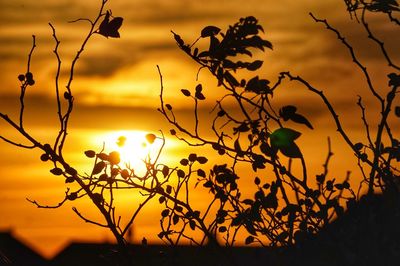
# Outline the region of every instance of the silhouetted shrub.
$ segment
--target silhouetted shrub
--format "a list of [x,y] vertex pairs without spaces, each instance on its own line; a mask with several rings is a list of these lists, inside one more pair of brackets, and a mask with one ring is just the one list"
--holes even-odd
[[[32,201],[39,208],[58,208],[66,202],[88,196],[104,218],[102,222],[90,220],[74,207],[75,213],[85,221],[109,229],[120,246],[126,264],[130,264],[126,237],[134,221],[148,201],[155,200],[160,204],[160,232],[157,236],[169,245],[178,245],[185,239],[194,244],[218,249],[218,245],[235,246],[240,232],[247,232],[243,243],[274,247],[295,246],[290,252],[295,257],[317,263],[323,261],[351,264],[371,262],[370,257],[360,258],[361,254],[370,254],[377,249],[385,255],[396,257],[392,251],[398,248],[395,240],[398,234],[395,222],[399,214],[398,189],[399,171],[396,167],[400,159],[400,142],[390,123],[389,116],[400,116],[400,106],[393,106],[400,84],[399,68],[395,63],[383,43],[369,27],[367,17],[371,12],[387,15],[390,22],[399,27],[399,22],[393,14],[399,10],[397,1],[345,1],[349,13],[363,28],[376,45],[393,72],[386,73],[389,90],[381,95],[371,82],[372,76],[355,54],[352,45],[326,21],[310,16],[317,22],[327,27],[349,51],[356,68],[365,76],[369,92],[380,105],[380,118],[374,131],[366,118],[366,107],[361,97],[357,101],[368,142],[362,143],[354,139],[344,128],[330,101],[323,92],[299,76],[283,71],[274,82],[255,74],[250,78],[240,78],[238,73],[258,71],[264,61],[253,59],[253,51],[271,49],[273,44],[264,38],[263,28],[253,16],[242,18],[225,31],[213,25],[205,26],[193,44],[189,44],[177,33],[172,32],[178,47],[199,65],[200,70],[207,70],[214,76],[223,95],[214,105],[212,122],[208,125],[213,137],[203,136],[199,133],[199,105],[208,99],[200,82],[193,90],[181,89],[182,95],[193,102],[194,128],[180,122],[174,111],[174,103],[165,103],[163,79],[160,68],[161,93],[159,110],[172,127],[170,133],[193,148],[193,152],[172,167],[159,162],[165,142],[164,133],[146,135],[150,145],[158,140],[162,144],[155,155],[144,159],[146,173],[138,175],[131,166],[122,164],[119,153],[89,150],[84,152],[85,156],[93,161],[93,168],[90,174],[81,173],[64,159],[63,152],[74,101],[72,84],[76,63],[94,33],[117,39],[123,21],[122,17],[113,17],[111,11],[105,10],[107,0],[103,0],[96,19],[77,19],[89,23],[90,29],[74,59],[65,91],[59,88],[59,79],[61,59],[57,49],[60,43],[51,24],[55,46],[54,52],[58,62],[56,76],[56,101],[60,128],[52,144],[42,143],[24,129],[25,91],[35,85],[34,74],[29,70],[31,57],[36,45],[34,36],[26,73],[18,76],[21,89],[19,118],[15,120],[0,112],[0,117],[24,137],[29,144],[20,144],[1,136],[4,141],[21,148],[43,150],[41,161],[51,161],[53,167],[50,171],[53,175],[62,176],[67,184],[74,183],[78,189],[66,189],[65,200],[54,206],[45,206]],[[295,122],[305,130],[313,130],[314,126],[302,113],[302,107],[291,104],[275,108],[273,94],[285,87],[285,82],[297,82],[311,93],[319,96],[336,124],[337,130],[357,158],[363,179],[360,185],[368,187],[368,195],[357,204],[358,194],[350,185],[348,176],[342,179],[333,178],[328,175],[329,161],[332,155],[330,141],[322,173],[310,176],[301,148],[295,143],[302,133],[287,126],[287,121]],[[114,201],[115,191],[121,189],[139,191],[143,197],[141,204],[133,211],[126,224],[121,224]],[[209,158],[195,152],[197,146],[207,146],[227,159],[226,163],[213,165],[210,169],[204,168]],[[193,206],[190,194],[195,185],[212,196],[205,209],[199,210]],[[239,179],[253,182],[253,191],[251,195],[242,192]],[[247,168],[247,176],[241,176],[237,170],[239,166]],[[207,42],[207,49],[202,49],[195,46],[197,42]],[[386,239],[389,229],[394,230],[393,238]],[[204,234],[199,238],[194,236],[193,231],[200,231]],[[295,170],[292,164],[298,162],[301,170]],[[374,192],[383,192],[385,196],[375,196]],[[380,219],[384,219],[387,223],[379,227]],[[228,107],[234,102],[236,112]],[[387,211],[392,206],[393,214]]]

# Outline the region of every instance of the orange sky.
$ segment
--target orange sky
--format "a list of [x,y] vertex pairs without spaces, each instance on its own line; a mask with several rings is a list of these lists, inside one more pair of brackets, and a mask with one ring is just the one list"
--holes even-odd
[[[355,71],[347,52],[331,32],[326,31],[323,26],[314,23],[308,14],[311,10],[316,16],[327,19],[353,42],[360,56],[373,73],[377,84],[386,85],[386,75],[381,74],[383,68],[375,46],[366,44],[366,35],[355,22],[350,20],[341,0],[314,1],[308,0],[291,1],[249,0],[207,0],[201,1],[179,0],[111,0],[107,8],[112,9],[114,15],[124,17],[120,39],[108,39],[94,35],[79,62],[73,88],[76,100],[67,147],[67,158],[84,169],[89,165],[82,152],[87,149],[101,149],[103,141],[121,131],[157,132],[161,130],[168,132],[169,127],[156,110],[159,104],[159,80],[156,65],[160,66],[163,74],[167,101],[181,108],[180,116],[183,121],[191,121],[187,111],[190,105],[182,98],[176,96],[182,88],[194,88],[197,68],[176,46],[169,30],[174,30],[189,42],[195,40],[204,26],[215,25],[224,29],[242,16],[252,15],[258,18],[264,27],[267,39],[273,43],[275,50],[256,55],[266,62],[258,74],[275,81],[277,73],[288,70],[295,74],[300,74],[316,86],[324,90],[344,119],[344,124],[355,139],[361,139],[359,113],[356,104],[358,94],[363,95],[364,81],[359,71]],[[67,23],[73,19],[95,16],[99,1],[53,0],[32,1],[28,0],[0,1],[0,112],[14,114],[17,109],[19,88],[17,76],[25,71],[27,55],[31,46],[31,35],[36,34],[37,44],[31,67],[37,83],[28,90],[27,123],[36,137],[42,140],[49,139],[56,132],[55,123],[56,119],[52,85],[56,62],[52,50],[54,45],[48,21],[54,24],[61,42],[60,51],[64,65],[64,72],[68,70],[70,60],[78,48],[87,28],[84,22]],[[26,197],[50,204],[62,199],[65,189],[64,180],[58,180],[48,172],[50,166],[39,162],[39,151],[20,150],[0,141],[0,229],[12,229],[17,235],[30,243],[46,256],[51,256],[71,239],[88,240],[113,239],[106,230],[86,224],[71,211],[71,206],[77,206],[91,214],[87,202],[71,203],[57,210],[39,210],[25,200]],[[343,176],[354,161],[342,159],[351,154],[336,137],[334,125],[317,98],[296,87],[290,85],[275,96],[276,106],[290,103],[301,107],[302,113],[308,116],[316,130],[311,132],[305,130],[300,142],[311,168],[317,173],[321,168],[326,152],[326,139],[329,134],[333,139],[335,174]],[[155,241],[160,210],[152,207],[147,209],[135,230],[136,240],[144,236]],[[191,152],[187,147],[168,137],[165,159],[177,163],[180,156]],[[206,115],[218,94],[215,81],[202,71],[200,78],[210,105],[203,106]],[[382,17],[372,18],[383,39],[387,38],[390,52],[396,48],[389,45],[398,43],[399,34],[393,34],[393,29],[382,23]],[[15,132],[0,121],[0,134],[9,137],[15,137]],[[393,53],[394,58],[399,60],[400,54]],[[371,111],[377,107],[371,103]],[[201,192],[194,197],[200,197]]]

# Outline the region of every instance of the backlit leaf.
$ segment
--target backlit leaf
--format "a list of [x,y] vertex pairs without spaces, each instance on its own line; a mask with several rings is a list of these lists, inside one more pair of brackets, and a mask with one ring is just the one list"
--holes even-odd
[[203,38],[216,35],[217,34],[221,31],[220,30],[218,27],[214,26],[206,26],[206,27],[202,29],[201,33],[201,37]]

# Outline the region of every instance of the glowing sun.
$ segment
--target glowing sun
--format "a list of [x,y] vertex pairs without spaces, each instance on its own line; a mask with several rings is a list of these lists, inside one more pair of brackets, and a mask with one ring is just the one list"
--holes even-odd
[[162,138],[157,137],[156,135],[145,131],[134,130],[130,131],[117,131],[105,134],[99,138],[104,142],[106,151],[117,151],[120,155],[121,162],[120,165],[126,165],[137,170],[141,171],[146,169],[143,161],[153,160],[162,146]]

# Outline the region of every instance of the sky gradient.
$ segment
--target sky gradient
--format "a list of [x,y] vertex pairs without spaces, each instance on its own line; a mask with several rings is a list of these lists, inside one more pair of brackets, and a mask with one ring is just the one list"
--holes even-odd
[[[160,82],[156,66],[159,65],[163,75],[166,99],[180,110],[179,115],[183,121],[192,121],[187,115],[191,103],[177,96],[181,88],[194,88],[198,67],[177,47],[170,31],[178,32],[186,42],[193,42],[199,35],[202,28],[208,25],[215,25],[223,29],[245,16],[252,15],[259,19],[265,30],[265,36],[274,46],[274,50],[256,54],[257,59],[266,60],[259,74],[275,81],[279,72],[289,70],[294,74],[300,74],[313,85],[323,90],[343,119],[345,128],[351,131],[353,138],[362,140],[360,114],[356,105],[357,95],[363,96],[372,113],[378,107],[365,93],[365,83],[360,71],[355,69],[348,52],[332,33],[313,21],[308,12],[320,18],[325,18],[348,38],[362,60],[374,74],[374,81],[381,91],[386,89],[385,63],[380,59],[378,47],[367,43],[367,35],[356,22],[351,20],[341,0],[312,1],[308,0],[291,1],[249,0],[207,0],[201,1],[179,0],[110,0],[107,9],[111,9],[114,16],[124,17],[120,39],[107,39],[99,35],[92,38],[78,64],[73,85],[76,107],[72,116],[70,133],[65,153],[72,163],[88,170],[90,165],[83,155],[83,151],[89,149],[100,150],[105,139],[117,136],[122,131],[149,132],[168,131],[169,127],[156,109],[159,105]],[[0,112],[15,115],[18,110],[19,83],[16,76],[25,72],[27,56],[32,44],[32,33],[36,36],[37,47],[32,58],[31,68],[36,80],[35,86],[28,88],[26,124],[38,139],[45,141],[57,132],[53,85],[56,62],[53,52],[54,46],[49,21],[55,26],[61,44],[59,48],[63,63],[62,73],[67,74],[71,59],[75,54],[89,26],[84,22],[68,23],[76,18],[95,17],[100,1],[52,0],[33,1],[27,0],[0,0]],[[24,198],[29,198],[49,204],[58,202],[64,195],[65,185],[63,180],[58,180],[48,172],[50,166],[39,162],[40,152],[20,150],[0,141],[0,214],[0,229],[11,229],[45,255],[50,257],[71,239],[88,240],[112,240],[111,236],[105,230],[86,224],[70,210],[72,206],[87,210],[87,215],[97,216],[88,209],[90,202],[75,203],[56,210],[37,209]],[[344,176],[346,170],[353,170],[354,161],[346,159],[351,153],[336,136],[334,124],[319,99],[299,87],[288,84],[285,90],[280,90],[276,96],[276,107],[286,104],[298,105],[317,130],[306,132],[300,141],[312,170],[320,171],[326,152],[327,135],[332,136],[335,170],[338,175]],[[148,207],[135,229],[135,241],[143,236],[155,242],[159,213]],[[400,35],[385,23],[385,17],[370,17],[375,29],[386,42],[394,59],[398,61],[400,56],[394,45],[399,43]],[[209,102],[201,107],[205,117],[220,93],[214,80],[205,72],[201,72],[199,80],[202,84]],[[180,157],[191,152],[186,146],[167,136],[166,158],[170,162],[177,162]],[[0,135],[16,138],[11,128],[0,122]],[[154,219],[154,225],[147,222]]]

